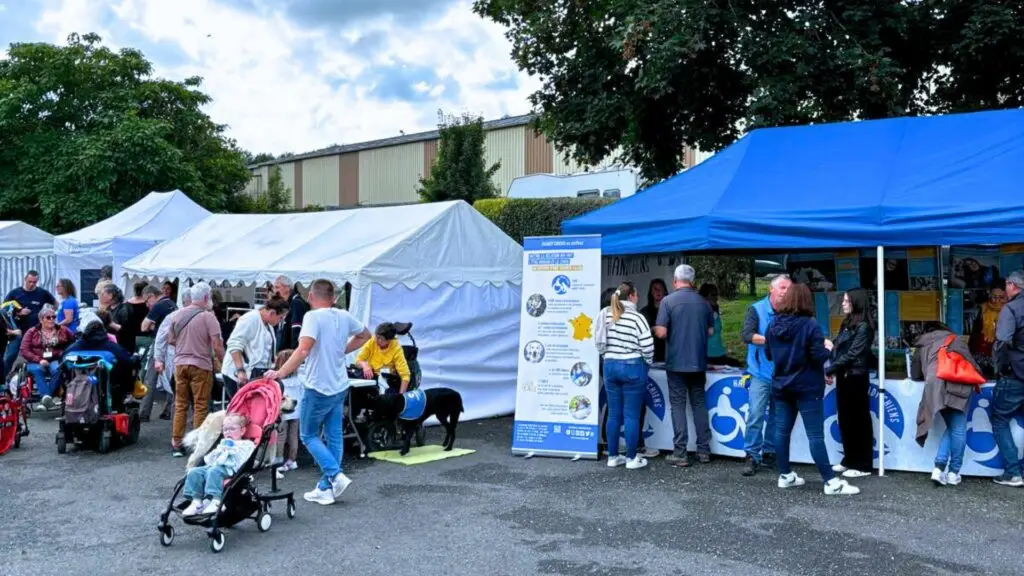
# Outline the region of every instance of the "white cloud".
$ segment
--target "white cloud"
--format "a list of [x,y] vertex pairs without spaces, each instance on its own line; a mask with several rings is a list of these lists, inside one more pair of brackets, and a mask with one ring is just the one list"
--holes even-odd
[[[359,23],[359,29],[318,29],[298,24],[279,10],[251,10],[228,4],[223,0],[55,0],[38,18],[35,29],[50,41],[63,42],[70,32],[97,31],[113,46],[137,46],[154,60],[157,74],[176,79],[197,75],[204,77],[204,89],[215,99],[206,109],[215,121],[230,125],[230,135],[251,151],[303,152],[337,143],[349,143],[432,129],[439,106],[454,112],[468,110],[490,118],[529,111],[527,97],[540,83],[515,69],[501,28],[472,14],[470,0],[462,0],[418,25],[384,15]],[[518,79],[518,87],[498,90],[493,85],[503,80],[507,87],[509,77]],[[400,97],[411,93],[412,100]]]

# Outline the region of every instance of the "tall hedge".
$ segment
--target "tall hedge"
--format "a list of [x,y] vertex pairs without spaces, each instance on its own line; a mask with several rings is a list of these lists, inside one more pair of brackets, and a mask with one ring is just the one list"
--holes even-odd
[[559,235],[562,221],[596,210],[614,201],[610,199],[588,198],[557,198],[523,199],[497,198],[477,200],[473,206],[521,245],[524,237],[535,236],[548,236]]

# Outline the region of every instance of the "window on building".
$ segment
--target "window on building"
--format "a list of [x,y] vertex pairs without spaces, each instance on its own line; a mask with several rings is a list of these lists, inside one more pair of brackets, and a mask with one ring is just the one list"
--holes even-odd
[[586,190],[581,190],[577,192],[577,197],[580,198],[601,197],[601,192],[597,189],[590,189]]
[[617,199],[621,197],[620,189],[614,188],[616,189],[608,189],[604,191],[603,196],[605,198],[613,198]]

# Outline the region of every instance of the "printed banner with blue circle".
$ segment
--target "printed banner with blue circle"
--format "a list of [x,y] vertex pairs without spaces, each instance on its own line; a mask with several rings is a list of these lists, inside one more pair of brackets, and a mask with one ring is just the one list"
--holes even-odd
[[[923,392],[923,383],[906,380],[887,379],[883,405],[883,415],[879,415],[878,386],[873,380],[868,391],[874,431],[877,436],[879,418],[883,418],[886,469],[910,472],[931,472],[944,425],[943,418],[936,417],[923,447],[916,442],[916,416]],[[745,457],[744,442],[749,404],[748,392],[739,373],[709,373],[705,389],[711,436],[711,449],[713,454],[739,458]],[[980,392],[972,396],[967,413],[967,448],[961,473],[970,476],[996,476],[1002,473],[1004,463],[997,447],[991,424],[991,407],[994,385],[982,385]],[[671,409],[664,400],[667,395],[667,379],[664,370],[652,369],[650,373],[644,434],[647,447],[663,450],[673,450],[673,435]],[[825,439],[831,462],[835,464],[841,462],[843,451],[839,428],[835,385],[826,387],[824,401]],[[791,461],[798,463],[813,464],[802,420],[798,418],[791,440]],[[1010,425],[1018,450],[1018,457],[1024,460],[1024,417],[1017,416]],[[696,450],[692,418],[688,418],[690,451]],[[874,458],[878,458],[878,443],[876,437]]]
[[601,268],[600,236],[560,236],[556,237],[533,237],[524,239],[524,262],[520,340],[515,417],[512,448],[514,453],[597,458],[599,426],[599,356],[594,342],[595,320],[599,315]]

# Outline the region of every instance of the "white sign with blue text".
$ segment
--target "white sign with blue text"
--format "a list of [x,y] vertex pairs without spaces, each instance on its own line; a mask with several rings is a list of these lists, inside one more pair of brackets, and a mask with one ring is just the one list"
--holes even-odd
[[524,238],[524,261],[520,339],[515,417],[512,448],[513,453],[571,457],[597,458],[599,425],[599,356],[594,342],[595,322],[599,312],[602,266],[599,236],[556,236]]

